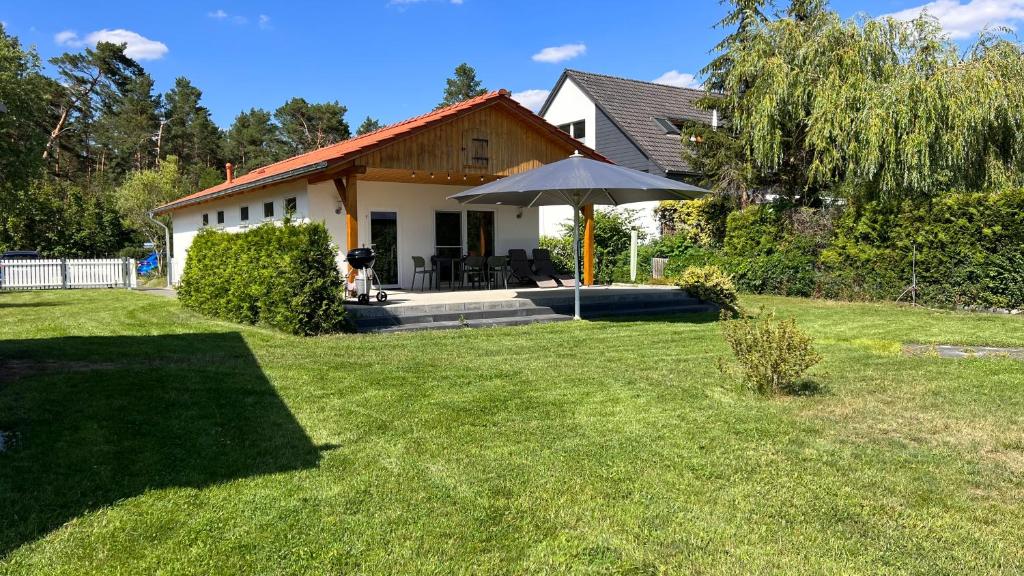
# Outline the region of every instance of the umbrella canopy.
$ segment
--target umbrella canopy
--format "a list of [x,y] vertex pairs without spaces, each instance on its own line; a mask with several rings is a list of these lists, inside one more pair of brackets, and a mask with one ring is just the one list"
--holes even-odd
[[579,212],[582,206],[592,204],[613,205],[662,200],[688,200],[704,196],[708,191],[698,187],[612,164],[588,159],[577,153],[567,159],[470,189],[448,197],[465,204],[493,204],[529,207],[553,205],[568,205],[573,207],[574,217],[573,233],[575,259],[575,317],[580,319],[579,226]]

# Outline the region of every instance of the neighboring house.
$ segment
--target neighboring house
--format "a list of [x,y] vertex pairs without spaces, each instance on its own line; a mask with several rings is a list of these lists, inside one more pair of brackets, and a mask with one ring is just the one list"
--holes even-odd
[[463,205],[446,198],[462,190],[569,157],[575,149],[592,158],[604,159],[512,100],[507,90],[494,92],[234,177],[228,164],[226,182],[159,207],[156,212],[173,216],[172,279],[180,280],[191,244],[198,231],[207,226],[233,232],[266,223],[279,224],[287,213],[294,220],[324,222],[339,249],[338,266],[347,273],[343,260],[348,249],[371,245],[378,254],[376,269],[385,285],[410,288],[413,280],[412,256],[505,254],[511,248],[533,249],[538,246],[538,209],[509,206]]
[[[682,158],[681,127],[684,122],[698,122],[717,126],[717,111],[707,111],[696,107],[696,101],[706,95],[703,90],[677,87],[567,69],[561,76],[539,112],[546,120],[604,156],[616,164],[678,180],[687,180],[699,176]],[[561,233],[563,223],[572,219],[571,209],[567,207],[542,207],[540,214],[541,235],[557,235]],[[653,210],[659,203],[649,202],[625,206],[640,210],[638,225],[657,235],[659,228]]]

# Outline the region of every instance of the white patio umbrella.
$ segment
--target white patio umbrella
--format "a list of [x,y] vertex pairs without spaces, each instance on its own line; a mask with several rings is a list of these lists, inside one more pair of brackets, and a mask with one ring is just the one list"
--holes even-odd
[[567,159],[545,165],[527,172],[504,178],[449,196],[463,204],[491,204],[530,207],[553,205],[570,205],[573,209],[574,219],[573,232],[575,287],[575,318],[580,320],[579,222],[579,213],[582,206],[590,204],[615,205],[662,200],[688,200],[704,196],[708,191],[695,186],[608,163],[587,159],[577,152]]

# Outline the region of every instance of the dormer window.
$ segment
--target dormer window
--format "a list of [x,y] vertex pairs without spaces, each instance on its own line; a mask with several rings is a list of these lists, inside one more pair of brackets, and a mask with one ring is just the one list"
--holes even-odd
[[661,117],[655,117],[653,119],[657,126],[667,135],[675,135],[677,136],[681,134],[681,129],[668,119]]
[[573,122],[564,124],[558,126],[559,129],[573,137],[581,141],[586,135],[586,124],[585,119]]

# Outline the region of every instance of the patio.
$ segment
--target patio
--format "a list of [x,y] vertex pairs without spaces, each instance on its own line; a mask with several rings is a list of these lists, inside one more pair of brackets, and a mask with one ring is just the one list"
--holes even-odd
[[[390,291],[387,302],[362,305],[350,302],[347,308],[352,315],[360,332],[392,332],[434,329],[505,326],[541,322],[558,322],[572,319],[574,298],[573,288],[531,288],[443,291]],[[582,288],[580,293],[585,318],[616,316],[645,316],[713,312],[716,308],[693,297],[673,286],[610,285]]]

